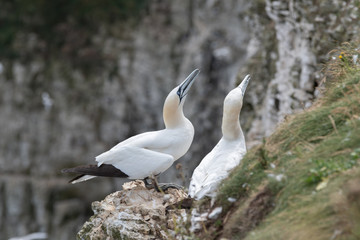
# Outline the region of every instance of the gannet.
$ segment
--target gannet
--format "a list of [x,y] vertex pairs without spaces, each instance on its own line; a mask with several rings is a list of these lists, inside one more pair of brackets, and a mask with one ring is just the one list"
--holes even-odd
[[76,173],[82,174],[69,182],[76,183],[88,180],[97,176],[114,177],[118,177],[132,179],[144,179],[146,184],[148,178],[153,178],[168,169],[173,163],[187,152],[192,142],[194,135],[194,128],[191,122],[184,116],[183,107],[187,94],[200,70],[195,69],[183,82],[172,90],[168,95],[164,103],[163,110],[163,118],[165,125],[165,129],[157,131],[146,132],[129,138],[119,143],[107,151],[95,157],[97,165],[85,165],[67,169],[63,169],[62,172],[69,173]]
[[193,173],[189,188],[189,196],[198,200],[206,196],[213,198],[216,196],[216,191],[221,181],[226,178],[231,170],[239,164],[246,152],[246,147],[244,135],[240,126],[239,117],[243,102],[243,98],[247,86],[250,80],[250,75],[247,75],[239,85],[239,86],[229,92],[224,101],[224,105],[222,123],[222,137],[215,147],[204,157]]

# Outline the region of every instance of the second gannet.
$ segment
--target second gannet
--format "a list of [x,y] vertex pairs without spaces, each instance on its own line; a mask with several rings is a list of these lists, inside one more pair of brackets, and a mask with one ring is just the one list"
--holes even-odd
[[[168,95],[165,101],[163,109],[163,118],[165,125],[165,129],[157,131],[146,132],[132,137],[121,142],[109,150],[97,156],[96,159],[97,165],[86,165],[62,170],[62,172],[69,173],[76,173],[82,174],[69,182],[76,183],[88,180],[97,176],[114,177],[119,177],[131,179],[142,179],[153,178],[168,169],[173,163],[187,152],[192,142],[194,135],[194,128],[191,122],[184,116],[183,107],[187,94],[195,79],[199,72],[197,68],[178,86],[173,89]],[[156,181],[152,183],[156,184]]]
[[243,102],[243,98],[247,86],[250,80],[250,75],[247,75],[238,87],[229,92],[224,101],[224,105],[222,123],[222,132],[223,136],[211,152],[206,155],[193,173],[189,188],[189,196],[198,200],[206,196],[213,198],[216,196],[218,186],[222,180],[226,178],[231,170],[239,164],[246,152],[246,147],[244,135],[240,126],[239,117]]

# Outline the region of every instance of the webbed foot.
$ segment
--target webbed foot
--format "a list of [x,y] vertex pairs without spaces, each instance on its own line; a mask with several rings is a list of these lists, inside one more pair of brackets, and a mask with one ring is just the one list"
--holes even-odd
[[[156,177],[148,177],[144,179],[145,187],[148,189],[154,189],[159,192],[163,192],[169,189],[170,188],[174,188],[178,190],[184,189],[184,187],[174,183],[158,183]],[[148,181],[151,180],[151,182]]]

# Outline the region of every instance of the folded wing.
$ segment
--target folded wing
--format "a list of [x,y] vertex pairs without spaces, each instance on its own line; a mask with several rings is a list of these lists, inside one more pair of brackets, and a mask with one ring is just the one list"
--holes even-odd
[[153,151],[148,149],[131,146],[123,146],[123,147],[112,149],[96,157],[97,162],[99,167],[103,164],[109,164],[113,166],[128,175],[130,179],[143,179],[149,176],[153,175],[157,175],[163,172],[169,168],[173,164],[174,160],[173,156],[164,153]]

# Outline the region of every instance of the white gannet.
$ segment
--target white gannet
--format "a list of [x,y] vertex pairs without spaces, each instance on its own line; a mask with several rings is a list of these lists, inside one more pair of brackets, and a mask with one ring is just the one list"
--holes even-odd
[[217,189],[221,181],[226,178],[231,170],[239,164],[246,152],[246,147],[244,135],[240,126],[239,117],[243,102],[243,97],[247,86],[250,80],[250,75],[247,75],[239,86],[229,92],[224,101],[224,105],[222,123],[222,137],[215,147],[203,158],[201,162],[196,168],[193,173],[189,188],[189,196],[198,200],[206,196],[213,198],[216,196]]
[[[163,109],[163,117],[165,125],[165,129],[157,131],[146,132],[129,138],[119,143],[108,151],[101,154],[96,157],[97,165],[85,165],[67,169],[63,169],[62,172],[69,173],[76,173],[82,174],[69,182],[76,183],[88,180],[97,176],[114,177],[119,177],[131,179],[144,179],[147,185],[147,178],[154,178],[161,173],[168,169],[173,163],[187,152],[192,142],[194,135],[194,128],[191,122],[184,116],[183,107],[187,94],[200,70],[196,69],[178,86],[173,89],[168,95],[165,101]],[[152,184],[157,184],[155,180]]]

